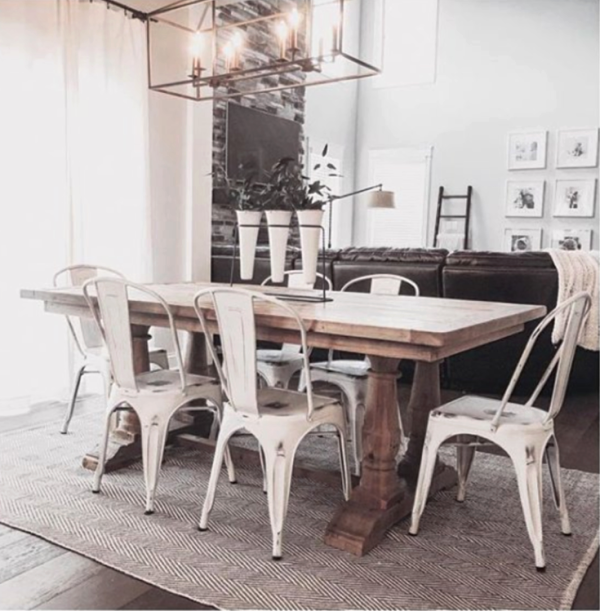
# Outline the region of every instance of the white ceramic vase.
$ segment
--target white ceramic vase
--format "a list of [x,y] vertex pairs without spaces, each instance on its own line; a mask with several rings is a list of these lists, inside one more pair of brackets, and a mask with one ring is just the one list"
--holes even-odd
[[262,211],[245,210],[236,211],[239,228],[240,264],[240,276],[242,280],[252,280],[254,273],[254,265],[260,224],[262,216]]
[[322,231],[320,228],[322,224],[324,212],[322,209],[298,210],[298,217],[301,243],[302,263],[303,276],[305,284],[311,286],[315,285],[318,262],[319,248],[322,238]]
[[286,258],[286,252],[289,234],[289,228],[292,216],[292,211],[282,210],[270,210],[266,212],[268,228],[270,251],[271,279],[273,283],[283,283],[284,277]]

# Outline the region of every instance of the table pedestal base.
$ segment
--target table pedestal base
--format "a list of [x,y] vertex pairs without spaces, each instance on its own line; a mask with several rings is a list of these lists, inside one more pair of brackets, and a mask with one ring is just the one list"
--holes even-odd
[[[440,405],[439,367],[437,363],[417,363],[409,407],[412,417],[412,428],[407,451],[396,472],[395,460],[400,443],[400,430],[398,425],[396,376],[397,360],[371,357],[371,369],[369,375],[365,423],[363,429],[363,473],[359,484],[352,492],[351,498],[338,509],[326,530],[324,543],[360,556],[369,552],[383,539],[388,529],[412,511],[414,485],[418,472],[429,411]],[[455,485],[457,480],[455,470],[440,463],[431,485],[431,494]]]

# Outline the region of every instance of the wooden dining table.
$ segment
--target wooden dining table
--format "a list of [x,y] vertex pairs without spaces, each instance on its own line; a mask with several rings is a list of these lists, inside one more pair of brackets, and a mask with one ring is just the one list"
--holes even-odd
[[[341,504],[326,529],[325,543],[358,555],[365,554],[380,542],[389,528],[411,512],[412,492],[418,472],[429,412],[440,404],[440,364],[443,359],[521,332],[527,322],[541,317],[547,312],[543,306],[405,296],[386,296],[345,292],[330,292],[331,301],[324,303],[290,302],[300,315],[307,329],[309,346],[368,355],[370,362],[363,437],[363,463],[361,480],[353,489],[350,500]],[[207,365],[201,327],[193,307],[193,297],[199,290],[223,285],[206,283],[148,285],[165,299],[171,309],[178,328],[192,333],[193,340],[189,344],[186,366],[190,372],[200,371]],[[129,304],[136,372],[149,370],[148,350],[149,328],[168,326],[168,320],[160,305],[149,302],[145,296],[131,295]],[[46,312],[87,318],[92,316],[79,288],[61,289],[27,289],[20,291],[23,298],[43,301]],[[259,303],[256,312],[257,337],[262,340],[284,343],[298,343],[298,332],[294,321],[286,311],[269,304]],[[411,424],[407,448],[399,464],[395,461],[402,441],[398,419],[397,390],[398,366],[401,359],[414,360],[416,364],[408,408]],[[137,440],[139,423],[132,413],[124,413],[112,434],[117,448],[123,448]],[[432,487],[432,493],[455,483],[455,471],[440,463]],[[291,289],[248,287],[253,290],[290,295]],[[211,326],[217,331],[211,304],[206,302]],[[96,464],[92,453],[83,460],[88,469]]]

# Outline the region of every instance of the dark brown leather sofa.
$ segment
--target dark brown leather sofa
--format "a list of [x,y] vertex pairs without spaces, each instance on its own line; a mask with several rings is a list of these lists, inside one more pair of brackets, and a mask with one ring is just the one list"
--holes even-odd
[[[417,283],[423,296],[545,305],[550,311],[556,304],[558,283],[557,272],[548,253],[505,253],[470,251],[460,251],[449,254],[446,250],[436,249],[346,248],[348,249],[326,251],[326,271],[337,291],[350,280],[368,274],[387,273],[404,275]],[[504,390],[535,323],[530,323],[523,333],[448,359],[443,365],[444,385],[463,391],[485,393],[498,393]],[[580,392],[597,391],[599,383],[599,353],[578,349],[570,382],[570,390]],[[534,387],[554,352],[549,333],[543,334],[522,377],[519,391],[526,392]],[[231,248],[221,246],[213,249],[212,276],[214,282],[229,282],[231,266]],[[268,247],[258,247],[254,282],[259,283],[269,275]],[[290,249],[288,264],[289,269],[301,269],[300,251]],[[411,368],[407,362],[403,367],[404,373],[410,378]],[[235,265],[234,282],[239,282],[239,266]],[[368,290],[357,285],[356,290]]]

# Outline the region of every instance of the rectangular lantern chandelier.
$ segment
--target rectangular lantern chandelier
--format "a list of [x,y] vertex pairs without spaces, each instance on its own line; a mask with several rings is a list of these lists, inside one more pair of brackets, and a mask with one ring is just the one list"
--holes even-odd
[[[381,55],[381,36],[375,35],[375,26],[368,46],[374,50],[359,59],[359,46],[364,48],[359,30],[360,20],[360,3],[356,0],[177,0],[144,14],[147,30],[148,76],[150,89],[196,101],[238,98],[289,89],[358,79],[376,75],[381,72],[381,60],[376,61],[373,56]],[[381,11],[373,11],[368,20],[374,26]],[[382,0],[366,0],[374,5]]]

